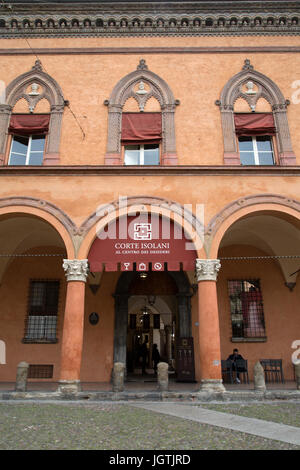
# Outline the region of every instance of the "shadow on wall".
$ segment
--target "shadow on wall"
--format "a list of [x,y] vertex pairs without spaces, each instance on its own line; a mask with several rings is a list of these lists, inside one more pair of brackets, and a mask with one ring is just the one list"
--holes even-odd
[[5,363],[6,365],[6,349],[5,342],[1,340],[0,341],[0,364],[4,365]]

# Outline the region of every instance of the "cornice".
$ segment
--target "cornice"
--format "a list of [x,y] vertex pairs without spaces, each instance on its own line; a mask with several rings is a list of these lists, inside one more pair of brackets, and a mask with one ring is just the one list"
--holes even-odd
[[12,9],[0,8],[0,37],[4,38],[25,37],[76,37],[121,36],[191,36],[223,35],[227,36],[260,35],[299,35],[300,29],[300,23],[299,2],[208,2],[144,3],[124,2],[122,3],[88,3],[71,5],[67,8],[65,3],[33,5],[22,4],[12,5]]
[[34,50],[27,48],[0,48],[0,56],[33,55],[33,56],[54,55],[92,55],[133,54],[141,55],[150,54],[246,54],[250,53],[275,54],[284,54],[289,53],[300,54],[300,46],[250,46],[246,47],[235,47],[231,46],[225,47],[100,47],[62,48],[34,48]]
[[299,1],[281,1],[283,0],[271,1],[236,1],[219,1],[159,1],[143,2],[123,0],[118,2],[108,1],[93,1],[83,2],[79,1],[75,2],[59,1],[47,2],[43,1],[29,2],[30,1],[16,2],[11,0],[0,6],[0,11],[7,12],[12,10],[16,13],[24,13],[37,12],[41,13],[68,12],[72,11],[77,13],[96,12],[101,13],[116,12],[152,12],[156,13],[169,12],[197,12],[201,13],[222,12],[239,12],[243,13],[247,12],[278,12],[299,11]]
[[58,177],[67,176],[114,176],[118,177],[139,176],[242,176],[247,177],[252,176],[256,177],[261,176],[287,177],[285,176],[300,177],[300,166],[251,166],[247,167],[243,166],[215,165],[216,166],[189,165],[167,166],[144,166],[92,165],[88,166],[64,165],[58,166],[24,166],[20,167],[12,166],[0,166],[0,176],[24,177],[25,176],[54,176]]

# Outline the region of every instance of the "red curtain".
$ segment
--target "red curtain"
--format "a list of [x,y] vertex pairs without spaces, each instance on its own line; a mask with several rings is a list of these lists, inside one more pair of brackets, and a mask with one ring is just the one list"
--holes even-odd
[[274,135],[276,131],[273,115],[272,113],[244,113],[246,114],[240,113],[242,114],[235,114],[234,118],[236,133],[238,136],[269,135]]
[[9,132],[13,134],[19,135],[46,134],[49,128],[50,115],[34,114],[16,114],[11,116],[10,124],[9,128]]
[[161,141],[162,128],[162,124],[161,113],[122,113],[122,143],[126,144],[157,143]]

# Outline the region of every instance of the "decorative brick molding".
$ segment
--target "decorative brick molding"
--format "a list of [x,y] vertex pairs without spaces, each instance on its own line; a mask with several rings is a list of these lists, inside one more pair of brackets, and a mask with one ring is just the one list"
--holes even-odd
[[141,2],[131,1],[117,2],[71,2],[56,2],[54,6],[49,2],[40,2],[38,11],[33,3],[24,1],[19,4],[3,4],[0,16],[0,34],[4,37],[93,37],[102,36],[106,37],[137,36],[201,36],[220,35],[232,36],[255,35],[299,35],[299,6],[297,1],[267,1],[261,2],[235,1],[233,10],[232,1],[164,2]]
[[[68,256],[74,256],[74,252],[76,252],[76,248],[81,239],[78,235],[78,229],[76,225],[67,214],[55,205],[44,200],[31,197],[21,196],[16,197],[0,198],[0,210],[7,208],[7,213],[12,213],[14,209],[12,208],[16,207],[16,212],[23,213],[21,212],[32,214],[49,223],[59,234],[64,244]],[[54,219],[49,218],[50,214]],[[2,213],[6,213],[5,209]]]
[[[128,99],[132,97],[136,100],[140,110],[142,113],[148,100],[153,97],[160,103],[162,116],[162,165],[177,165],[177,159],[175,137],[175,124],[174,119],[175,109],[179,102],[174,100],[173,93],[165,81],[153,72],[149,71],[144,59],[141,59],[136,71],[129,74],[120,80],[113,90],[109,99],[104,102],[108,109],[108,134],[107,147],[105,161],[106,165],[121,165],[121,136],[122,112],[124,105]],[[149,89],[140,91],[135,89],[141,84]]]
[[107,215],[115,212],[118,216],[118,211],[124,207],[128,207],[128,213],[130,213],[133,207],[137,211],[144,210],[146,213],[151,207],[156,207],[162,211],[160,212],[173,213],[183,218],[187,214],[189,221],[194,228],[200,227],[199,234],[201,234],[201,222],[190,212],[180,204],[177,202],[158,197],[142,196],[133,196],[126,199],[126,206],[122,204],[121,200],[115,200],[108,204],[101,206],[101,211],[99,209],[88,217],[82,224],[78,230],[78,235],[84,236],[98,223]]
[[[224,163],[230,165],[240,165],[240,159],[237,144],[234,121],[234,104],[239,97],[243,99],[249,104],[249,112],[255,112],[256,104],[259,99],[263,98],[268,101],[272,108],[276,130],[276,139],[279,157],[279,163],[282,165],[296,165],[296,157],[293,151],[290,136],[287,117],[287,108],[289,101],[285,99],[279,88],[272,80],[261,73],[256,71],[248,59],[246,59],[242,71],[232,77],[223,88],[220,99],[215,102],[220,107],[222,123],[224,144]],[[254,93],[248,92],[244,89],[247,83],[250,83],[258,89]]]
[[30,207],[44,211],[50,214],[56,218],[65,228],[67,230],[71,237],[77,234],[77,227],[76,225],[67,214],[60,209],[55,205],[51,203],[44,200],[31,197],[21,196],[16,197],[9,197],[0,199],[0,209],[6,207],[21,206]]
[[[49,130],[46,143],[44,158],[44,165],[52,165],[59,164],[59,148],[62,118],[65,102],[61,89],[55,80],[42,70],[42,66],[40,61],[36,60],[35,64],[30,71],[23,74],[14,79],[6,88],[6,104],[0,104],[0,160],[3,164],[6,145],[8,136],[7,132],[12,111],[16,103],[22,98],[26,100],[28,104],[28,113],[32,113],[40,100],[45,99],[50,103],[50,117]],[[30,85],[39,89],[28,93]]]
[[206,237],[212,239],[224,221],[233,214],[243,208],[261,204],[274,204],[282,206],[282,210],[284,213],[284,206],[298,211],[300,215],[300,201],[287,197],[270,193],[272,194],[260,194],[242,197],[232,202],[227,205],[217,214],[211,219],[205,231]]

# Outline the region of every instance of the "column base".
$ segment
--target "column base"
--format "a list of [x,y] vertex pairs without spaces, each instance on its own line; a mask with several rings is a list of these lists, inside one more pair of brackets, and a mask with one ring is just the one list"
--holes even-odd
[[284,152],[286,153],[282,153],[279,155],[279,159],[280,165],[285,166],[293,166],[297,165],[297,162],[295,154],[292,152]]
[[163,154],[162,157],[162,165],[170,165],[170,166],[174,165],[178,165],[178,158],[176,153],[171,153],[167,154]]
[[55,165],[59,165],[60,163],[60,157],[58,153],[45,153],[44,158],[44,160],[43,165],[48,166]]
[[59,382],[58,389],[57,391],[63,395],[74,395],[81,391],[81,385],[80,380],[69,381],[67,380],[62,380],[60,381]]
[[231,152],[233,153],[225,152],[224,155],[224,164],[227,165],[241,165],[240,157],[239,153]]
[[107,154],[105,155],[104,164],[107,165],[122,165],[121,159],[121,155],[119,154]]
[[201,382],[200,391],[217,392],[225,392],[226,390],[223,384],[223,383],[222,379],[203,379],[205,380],[201,380]]

